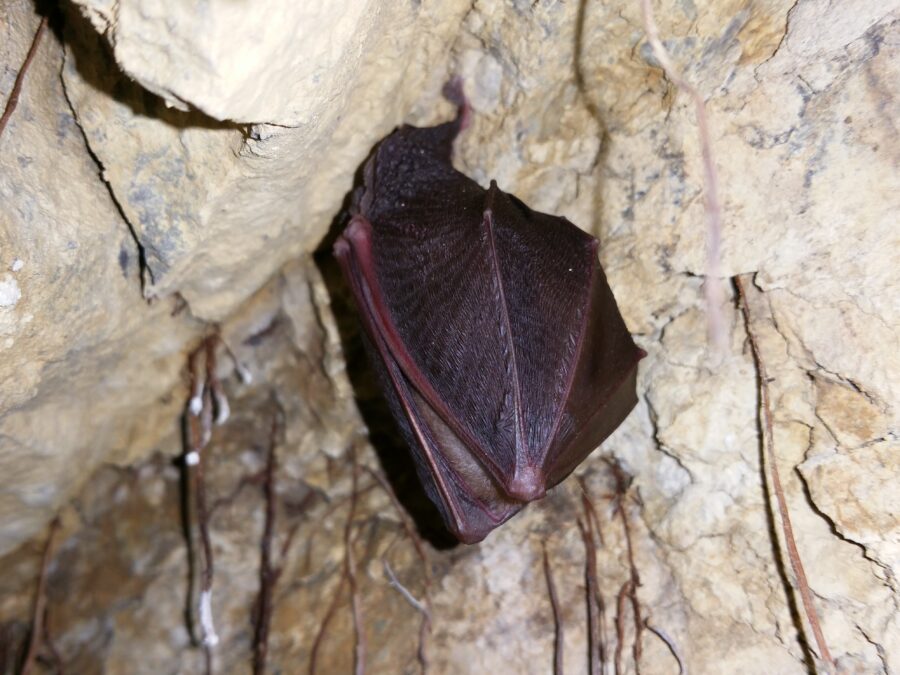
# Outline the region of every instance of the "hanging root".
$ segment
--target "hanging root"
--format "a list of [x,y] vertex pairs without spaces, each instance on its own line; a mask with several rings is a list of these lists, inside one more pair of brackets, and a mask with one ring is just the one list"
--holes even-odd
[[366,466],[365,469],[376,481],[389,497],[394,507],[397,512],[405,531],[412,542],[419,558],[423,565],[423,570],[426,586],[431,584],[430,571],[428,567],[428,560],[421,537],[419,537],[411,520],[396,496],[387,479],[382,472]]
[[9,96],[3,113],[0,117],[0,138],[17,106],[20,96],[23,84],[28,70],[35,56],[43,35],[46,29],[48,21],[47,17],[42,17],[34,36],[28,52],[16,78],[12,89]]
[[383,566],[390,585],[397,590],[412,607],[423,614],[427,616],[428,611],[424,604],[413,596],[411,592],[404,586],[400,583],[389,564],[387,560],[383,560]]
[[595,525],[599,536],[599,520],[595,524],[596,514],[593,505],[586,493],[582,492],[582,497],[585,519],[583,523],[580,518],[577,523],[581,533],[586,555],[585,565],[586,597],[588,612],[589,664],[589,675],[601,675],[605,670],[608,656],[607,651],[606,615],[605,604],[597,578],[596,546],[594,537]]
[[[382,472],[368,467],[364,467],[386,493],[390,499],[400,519],[405,532],[413,544],[421,563],[425,587],[424,594],[424,600],[421,604],[422,620],[420,624],[419,643],[417,654],[424,675],[427,671],[428,667],[427,644],[432,625],[431,602],[430,592],[431,582],[431,576],[428,561],[423,542],[417,533],[414,525],[397,498],[387,479]],[[396,578],[385,560],[386,571],[390,571],[389,577],[396,582]],[[399,590],[404,587],[397,582],[393,586]]]
[[[613,504],[613,513],[619,515],[621,521],[626,543],[626,547],[630,578],[629,583],[620,590],[620,597],[622,590],[627,590],[627,596],[632,607],[635,635],[632,651],[635,665],[635,672],[640,674],[640,661],[642,654],[642,636],[644,625],[641,615],[640,603],[637,596],[637,590],[641,583],[635,560],[630,523],[626,508],[630,478],[615,460],[606,460],[611,470],[616,483],[616,489]],[[621,646],[617,644],[617,653],[621,651]],[[621,609],[619,614],[621,618]]]
[[[311,647],[308,671],[309,675],[315,675],[318,670],[318,657],[321,647],[324,642],[328,628],[339,606],[344,587],[348,583],[349,579],[345,563],[344,569],[331,601],[321,621]],[[355,511],[355,505],[358,495],[364,494],[375,487],[375,483],[371,483],[364,488],[360,489],[354,489],[349,498],[335,501],[321,516],[322,521],[349,500],[350,506],[345,532],[350,531],[352,527],[353,516]]]
[[50,524],[48,533],[42,556],[34,602],[32,620],[27,652],[20,671],[20,675],[29,675],[34,665],[40,646],[44,643],[47,634],[45,621],[46,617],[46,588],[49,565],[52,559],[54,540],[60,525],[59,518],[54,518]]
[[350,589],[353,621],[356,638],[355,643],[355,675],[364,675],[366,659],[366,645],[363,612],[358,586],[352,536],[353,522],[356,510],[358,490],[358,467],[355,450],[351,450],[352,458],[352,490],[349,513],[345,530],[345,571]]
[[760,414],[764,441],[762,445],[765,463],[769,469],[770,478],[778,507],[787,553],[796,581],[803,607],[819,650],[820,656],[833,671],[835,665],[825,639],[813,601],[811,591],[793,533],[792,524],[777,465],[777,457],[774,442],[773,423],[767,370],[755,335],[750,311],[742,281],[739,276],[734,276],[734,282],[739,298],[759,382]]
[[270,628],[273,609],[273,601],[275,586],[281,574],[286,553],[296,528],[287,536],[278,567],[272,563],[272,549],[276,520],[276,503],[277,497],[275,481],[275,473],[277,465],[276,450],[278,426],[278,415],[272,419],[266,465],[263,476],[263,491],[265,502],[265,512],[264,527],[260,545],[260,585],[257,603],[256,622],[254,634],[253,661],[253,675],[264,675],[267,661]]
[[721,231],[722,210],[719,196],[718,179],[713,156],[705,102],[699,91],[683,78],[669,56],[661,41],[653,13],[650,0],[640,0],[645,33],[656,59],[662,67],[667,77],[674,85],[688,94],[694,103],[701,148],[704,178],[704,192],[707,217],[706,248],[705,291],[710,342],[719,353],[724,353],[728,345],[722,308],[724,295],[722,288],[720,265]]
[[316,635],[311,648],[308,675],[315,675],[317,671],[318,661],[318,654],[325,637],[328,627],[337,609],[344,586],[347,581],[347,576],[342,574],[339,582],[331,602],[320,624],[319,630]]
[[554,657],[554,675],[563,675],[563,644],[564,632],[561,611],[549,561],[545,545],[543,552],[543,563],[548,592],[553,613],[555,628]]
[[[707,218],[708,222],[707,241],[706,298],[710,333],[713,342],[724,349],[725,340],[724,321],[721,316],[722,292],[719,284],[720,270],[721,208],[718,192],[718,179],[713,157],[705,103],[700,93],[681,76],[661,42],[649,0],[640,0],[645,31],[654,54],[670,81],[690,95],[695,105],[703,163]],[[751,317],[741,279],[735,275],[733,280],[739,297],[759,381],[763,435],[763,451],[779,511],[787,552],[805,612],[822,659],[833,671],[835,666],[823,634],[802,563],[793,534],[792,526],[778,471],[774,443],[772,417],[766,368],[753,331]]]
[[667,647],[678,663],[679,669],[679,675],[689,675],[681,654],[675,642],[666,632],[659,628],[652,625],[647,617],[644,622],[645,627],[652,633],[658,637]]
[[206,389],[202,399],[203,405],[199,416],[194,418],[191,449],[185,459],[188,466],[192,468],[193,479],[192,483],[197,527],[200,537],[200,590],[198,612],[201,631],[201,642],[204,652],[207,675],[212,674],[212,649],[219,643],[219,637],[216,631],[212,606],[212,589],[215,570],[209,523],[209,514],[207,506],[204,449],[211,437],[212,417],[212,401],[210,391]]
[[623,584],[617,596],[616,635],[617,639],[614,657],[615,671],[616,675],[621,675],[624,673],[622,660],[623,655],[626,629],[625,624],[625,617],[627,601],[633,590],[630,579]]
[[[196,615],[200,628],[200,644],[204,651],[206,673],[211,674],[213,670],[213,649],[219,642],[213,607],[214,558],[210,532],[210,519],[215,510],[233,501],[245,486],[262,482],[265,499],[265,523],[261,543],[260,588],[256,614],[253,647],[253,669],[256,674],[264,673],[268,650],[268,641],[275,584],[281,571],[272,561],[272,544],[274,536],[276,499],[275,482],[277,432],[279,420],[277,414],[272,422],[265,470],[256,474],[242,477],[229,496],[209,502],[205,474],[205,451],[211,439],[214,425],[224,424],[230,416],[230,406],[222,384],[217,375],[217,347],[220,343],[234,361],[237,374],[243,383],[250,381],[249,373],[216,331],[207,337],[190,356],[190,396],[186,408],[184,469],[186,473],[185,528],[189,549],[189,564],[193,568],[195,561],[199,562],[199,594]],[[194,519],[200,542],[199,555],[195,553],[194,543],[190,531],[192,501]],[[281,563],[297,528],[293,527],[282,547]],[[188,615],[189,627],[193,636],[193,621]],[[196,574],[192,568],[190,576],[192,580]]]
[[422,618],[419,634],[419,646],[417,652],[417,657],[422,668],[423,675],[427,673],[428,665],[428,661],[426,649],[427,641],[427,634],[430,630],[431,622],[431,614],[428,595],[426,590],[425,602],[419,601],[397,578],[386,559],[383,562],[385,573],[388,577],[389,585],[397,590],[412,607],[422,614]]
[[220,642],[215,627],[212,590],[215,570],[209,523],[210,511],[207,500],[205,473],[205,450],[211,438],[214,421],[214,410],[218,408],[220,418],[223,406],[227,409],[227,402],[215,373],[215,336],[209,336],[190,357],[191,395],[187,405],[185,442],[184,469],[187,473],[186,488],[188,492],[185,506],[190,507],[192,495],[194,518],[200,539],[199,556],[193,553],[193,541],[189,534],[190,515],[186,516],[188,544],[191,548],[189,560],[199,560],[200,589],[197,609],[206,673],[211,674],[213,670],[212,649]]
[[587,523],[593,525],[593,529],[597,535],[598,541],[601,546],[605,545],[603,533],[600,521],[594,504],[590,497],[584,477],[579,477],[579,482],[582,492],[582,505],[585,510],[585,515]]

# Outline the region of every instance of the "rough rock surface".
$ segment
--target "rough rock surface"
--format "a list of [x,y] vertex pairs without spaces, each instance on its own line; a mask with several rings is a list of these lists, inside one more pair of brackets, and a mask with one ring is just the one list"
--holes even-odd
[[[369,672],[417,672],[419,613],[391,583],[383,561],[415,598],[431,597],[430,672],[550,672],[554,627],[542,561],[545,549],[560,597],[567,672],[588,672],[582,491],[594,502],[603,531],[597,564],[610,648],[621,616],[623,671],[635,672],[633,607],[620,593],[630,573],[629,549],[640,576],[641,673],[679,672],[669,641],[692,673],[802,673],[821,663],[797,609],[761,465],[756,373],[734,297],[723,306],[729,337],[726,354],[710,353],[705,334],[702,173],[693,107],[663,76],[645,43],[637,2],[412,2],[375,11],[373,2],[333,3],[347,18],[305,42],[284,37],[326,7],[288,11],[280,27],[229,2],[211,2],[204,16],[131,0],[83,5],[109,47],[74,15],[42,46],[18,110],[0,141],[0,237],[0,331],[4,352],[0,444],[2,551],[31,536],[68,497],[48,586],[50,633],[68,672],[199,672],[203,662],[184,618],[189,564],[179,509],[178,418],[187,396],[177,377],[206,320],[213,320],[257,379],[240,387],[221,360],[235,415],[214,433],[209,458],[210,493],[223,501],[211,519],[217,565],[213,607],[222,641],[215,651],[216,672],[248,672],[263,510],[258,478],[277,401],[287,423],[278,439],[278,544],[296,527],[278,584],[270,647],[272,669],[306,671],[314,653],[319,672],[349,672],[355,637],[344,561],[351,540]],[[752,321],[771,380],[777,451],[795,532],[829,645],[842,673],[900,671],[900,530],[895,478],[900,467],[900,302],[897,92],[900,88],[899,3],[734,0],[705,4],[662,2],[655,10],[667,48],[707,101],[724,200],[723,273],[745,275]],[[400,120],[428,124],[450,113],[437,94],[450,69],[464,75],[476,115],[458,144],[458,165],[482,183],[492,178],[536,208],[565,215],[600,238],[602,262],[629,326],[645,349],[638,408],[577,475],[474,547],[449,548],[434,527],[367,373],[341,285],[326,255],[310,260],[371,145]],[[23,640],[40,540],[1,558],[0,617],[8,646]],[[8,92],[36,21],[23,2],[4,13],[0,91]],[[162,299],[179,292],[189,307],[172,317],[173,300],[141,301],[136,239],[146,264],[143,292]],[[365,467],[384,467],[407,510],[399,511]],[[424,565],[404,525],[408,509],[426,541]],[[624,497],[605,458],[614,458],[633,479]],[[261,46],[235,64],[228,42]],[[101,461],[135,464],[94,472]]]
[[[28,75],[20,104],[1,140],[0,192],[7,207],[0,216],[0,329],[4,351],[0,419],[0,474],[7,476],[0,497],[0,553],[36,534],[57,507],[104,461],[128,461],[146,454],[161,438],[177,433],[179,372],[187,352],[204,329],[201,322],[223,319],[289,260],[318,246],[353,182],[353,174],[374,143],[401,120],[425,87],[437,92],[446,72],[446,46],[465,6],[458,2],[385,11],[346,48],[369,54],[311,113],[317,122],[290,129],[262,125],[241,127],[194,112],[172,110],[117,69],[108,46],[73,6],[54,19]],[[38,22],[29,2],[13,2],[4,9],[2,93],[6,99]],[[381,58],[398,64],[406,49],[425,56],[420,62],[382,73]],[[231,17],[232,29],[241,30],[241,16]],[[382,21],[392,22],[393,32],[384,31]],[[141,302],[141,292],[155,304]]]
[[[109,46],[72,12],[68,20],[67,65],[62,77],[76,116],[130,227],[144,251],[147,267],[145,294],[152,298],[178,292],[188,301],[195,316],[221,321],[287,261],[319,244],[353,182],[353,174],[374,143],[400,122],[425,89],[433,100],[447,69],[446,51],[466,4],[462,2],[387,4],[374,2],[287,4],[273,14],[227,1],[211,3],[205,12],[190,13],[178,3],[83,3],[86,13],[103,28]],[[181,101],[190,109],[184,112],[166,108]],[[149,94],[130,78],[163,97]],[[96,96],[96,88],[111,95]]]
[[[183,366],[184,345],[197,337],[202,327],[185,315],[171,317],[172,301],[148,305],[141,300],[138,252],[109,191],[102,181],[59,80],[64,51],[49,31],[33,60],[19,105],[0,140],[0,302],[0,526],[0,552],[6,552],[40,530],[64,500],[74,493],[102,461],[134,461],[150,451],[163,428],[168,432],[182,402],[170,394]],[[38,22],[29,3],[15,2],[4,6],[0,52],[3,64],[0,92],[8,93]]]

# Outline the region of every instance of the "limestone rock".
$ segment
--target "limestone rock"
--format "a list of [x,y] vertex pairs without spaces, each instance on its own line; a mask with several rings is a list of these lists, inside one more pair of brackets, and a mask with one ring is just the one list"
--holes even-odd
[[[0,271],[0,327],[20,350],[5,361],[3,433],[18,439],[0,458],[17,472],[3,496],[9,546],[31,534],[78,484],[69,469],[85,477],[102,459],[143,459],[128,470],[102,468],[64,514],[65,529],[51,574],[49,614],[58,650],[74,672],[196,672],[203,662],[184,619],[188,559],[177,508],[179,478],[168,458],[183,450],[172,432],[186,397],[176,373],[199,329],[190,316],[213,321],[258,379],[240,386],[221,360],[234,417],[214,432],[209,458],[210,492],[222,501],[212,521],[218,572],[213,607],[223,641],[216,651],[218,672],[247,672],[263,509],[258,483],[276,400],[287,414],[278,444],[278,544],[296,527],[281,573],[269,647],[272,668],[305,669],[314,656],[321,672],[349,672],[356,638],[346,566],[349,538],[370,672],[416,672],[420,613],[396,587],[431,605],[430,672],[546,672],[552,667],[554,625],[543,564],[544,550],[561,599],[566,672],[588,672],[583,493],[592,500],[604,537],[596,552],[607,645],[613,651],[621,618],[623,672],[631,672],[640,624],[641,673],[677,673],[676,657],[692,672],[803,673],[819,660],[807,631],[792,617],[797,603],[761,466],[757,382],[745,325],[726,282],[727,353],[714,354],[707,348],[702,170],[693,104],[664,77],[645,42],[638,3],[496,0],[375,6],[365,1],[334,4],[333,53],[321,55],[323,29],[306,45],[286,35],[327,7],[287,8],[282,26],[240,4],[212,2],[207,16],[132,0],[116,4],[84,0],[88,18],[112,43],[107,50],[73,19],[64,50],[49,40],[29,82],[51,93],[38,101],[29,90],[2,140],[0,193],[10,204]],[[900,669],[897,491],[900,349],[897,165],[898,3],[773,0],[695,4],[666,1],[655,12],[667,50],[706,99],[724,202],[723,273],[743,275],[754,331],[771,379],[777,455],[795,533],[827,640],[841,672],[889,673]],[[399,121],[427,124],[450,116],[437,91],[450,69],[462,73],[476,114],[455,148],[457,166],[485,184],[492,178],[536,208],[562,214],[599,237],[604,268],[628,324],[649,355],[640,368],[640,405],[603,447],[544,501],[532,505],[477,546],[449,548],[434,523],[370,376],[334,265],[302,256],[318,246],[371,146]],[[37,548],[31,544],[4,558],[0,623],[22,635]],[[143,306],[134,264],[123,278],[116,264],[121,241],[134,261],[129,226],[146,254],[148,296],[182,295],[190,309],[171,318],[169,301]],[[22,4],[10,29],[18,64],[28,40]],[[387,472],[404,508],[398,511],[369,468]],[[632,559],[639,578],[637,625],[628,592]],[[21,507],[26,491],[51,495],[38,512]],[[55,450],[46,460],[19,449],[27,441]],[[410,516],[424,541],[424,564],[406,523]],[[250,45],[237,69],[227,43]],[[107,183],[99,181],[80,135],[82,131]],[[53,287],[45,281],[56,268],[70,284]],[[36,215],[53,219],[53,228],[29,228]],[[46,421],[64,413],[66,435]],[[23,244],[39,234],[48,245],[31,250]],[[309,72],[328,73],[311,92]],[[90,242],[68,254],[67,241]],[[48,307],[49,324],[31,307]],[[69,130],[57,139],[40,128]],[[166,100],[190,111],[165,111]]]
[[216,0],[199,13],[178,4],[135,1],[120,3],[81,2],[90,20],[102,30],[109,47],[73,12],[68,22],[69,40],[64,81],[74,110],[115,197],[144,251],[148,270],[145,295],[160,298],[178,291],[189,303],[195,316],[218,321],[229,315],[285,262],[318,245],[352,186],[354,173],[375,142],[398,123],[425,89],[434,97],[446,75],[446,52],[465,5],[464,1],[391,4],[358,1],[291,4],[264,13],[253,5]]
[[365,62],[376,34],[397,29],[396,22],[410,22],[410,12],[380,11],[379,3],[358,1],[286,3],[276,10],[261,11],[248,5],[219,0],[205,4],[202,11],[179,2],[135,2],[111,3],[100,0],[79,0],[86,15],[99,33],[108,36],[117,64],[147,90],[163,98],[169,107],[200,110],[215,119],[293,127],[314,123],[333,103],[333,98],[353,84],[356,70]]
[[[148,305],[141,300],[137,248],[102,180],[63,91],[59,77],[64,50],[48,30],[30,68],[18,107],[0,139],[0,252],[0,411],[0,552],[6,552],[40,530],[62,503],[77,491],[102,461],[132,461],[145,455],[163,435],[176,433],[179,401],[171,396],[183,363],[185,345],[197,337],[200,327],[186,315],[171,316],[171,302]],[[8,3],[0,49],[4,63],[21,64],[38,22],[27,2]],[[5,94],[10,90],[16,69],[4,73],[0,88]]]
[[[311,108],[300,93],[279,85],[279,95],[289,93],[316,121],[297,128],[257,127],[252,130],[193,111],[168,110],[163,101],[117,70],[105,41],[70,7],[48,32],[28,76],[22,100],[4,135],[0,193],[8,207],[2,215],[2,270],[0,274],[0,330],[7,357],[2,362],[2,467],[12,486],[0,496],[4,524],[0,552],[35,534],[52,512],[101,462],[127,460],[144,455],[161,437],[177,433],[179,375],[186,353],[204,329],[198,320],[224,319],[290,259],[317,246],[351,186],[353,173],[374,142],[397,122],[425,86],[437,91],[445,75],[445,49],[462,3],[399,8],[379,13],[379,21],[393,22],[396,31],[389,34],[377,22],[345,47],[352,52],[363,45],[365,57],[335,89]],[[37,24],[27,3],[12,3],[5,23],[3,93],[9,92]],[[416,66],[379,75],[379,59],[408,49],[429,56]],[[235,27],[242,23],[226,4],[219,6]],[[126,37],[114,39],[115,49],[126,48]],[[185,72],[180,64],[169,61],[170,72]],[[244,19],[258,12],[246,5]]]

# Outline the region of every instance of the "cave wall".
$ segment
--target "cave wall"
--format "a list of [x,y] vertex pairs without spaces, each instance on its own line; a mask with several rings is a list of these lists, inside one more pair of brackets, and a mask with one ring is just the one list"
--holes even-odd
[[[4,344],[0,471],[11,478],[0,500],[0,551],[7,551],[34,533],[103,461],[127,462],[140,457],[171,431],[183,401],[173,393],[187,352],[209,323],[225,319],[287,261],[315,248],[338,213],[358,167],[376,141],[402,120],[424,89],[439,90],[447,68],[446,49],[465,7],[462,3],[384,8],[374,3],[321,4],[334,13],[264,21],[293,45],[279,75],[264,52],[247,49],[240,70],[203,52],[205,42],[174,37],[206,34],[207,26],[175,24],[181,4],[173,2],[160,20],[162,6],[101,5],[82,8],[104,35],[97,34],[75,6],[68,6],[40,47],[17,110],[3,136],[2,172],[4,284],[2,325]],[[213,91],[236,102],[259,95],[241,89],[265,72],[279,82],[279,96],[291,91],[284,73],[314,62],[322,48],[297,39],[297,34],[319,33],[327,15],[337,22],[329,47],[348,67],[333,72],[322,63],[304,76],[305,88],[293,92],[293,111],[247,119],[242,108],[213,108],[226,122],[207,117],[199,101],[186,106],[129,71],[119,70],[117,58],[213,81],[210,71],[192,73],[184,64],[201,63],[218,71]],[[5,10],[4,91],[9,91],[38,23],[30,3],[14,2]],[[249,29],[251,7],[236,13],[225,2],[184,20],[226,22],[221,30],[247,36],[248,44],[259,44],[260,34]],[[161,47],[156,30],[172,36],[172,44]],[[400,56],[408,51],[422,57],[408,63]],[[228,53],[239,45],[219,39]],[[305,95],[315,79],[317,97]]]
[[[428,547],[433,628],[427,651],[432,672],[549,672],[554,632],[541,560],[546,548],[562,601],[567,668],[586,673],[584,547],[577,523],[582,488],[595,501],[606,536],[597,555],[611,629],[629,560],[620,511],[628,517],[646,624],[672,639],[692,672],[806,672],[818,656],[792,612],[791,574],[778,559],[761,466],[756,375],[740,313],[726,278],[727,352],[716,355],[707,346],[702,171],[693,105],[663,75],[645,42],[638,3],[520,1],[381,3],[347,0],[265,13],[231,2],[214,2],[192,15],[179,3],[83,2],[66,8],[38,52],[0,151],[0,330],[4,352],[0,412],[0,551],[14,551],[63,507],[63,532],[48,591],[59,650],[83,672],[193,672],[201,663],[182,619],[186,551],[178,535],[178,473],[166,458],[179,454],[178,419],[186,397],[183,370],[188,353],[214,322],[257,377],[251,386],[227,379],[235,417],[214,433],[210,460],[213,491],[224,496],[261,462],[274,389],[288,420],[279,446],[282,526],[296,525],[274,617],[271,660],[285,668],[308,662],[323,622],[328,625],[317,656],[322,672],[347,672],[354,632],[343,571],[347,514],[353,503],[353,534],[371,672],[416,672],[418,615],[388,583],[383,559],[419,598],[426,592],[424,569],[387,494],[363,471],[354,492],[350,451],[364,466],[383,466],[385,440],[374,395],[354,374],[364,367],[328,256],[309,257],[328,230],[372,145],[399,122],[433,123],[451,114],[438,92],[450,72],[462,73],[476,115],[457,145],[456,165],[483,184],[492,178],[535,208],[564,215],[601,240],[601,260],[630,330],[644,349],[637,410],[573,478],[473,548]],[[846,673],[900,670],[897,502],[900,298],[896,97],[898,86],[898,3],[734,2],[658,4],[655,11],[666,46],[706,100],[724,200],[722,276],[745,275],[753,323],[771,380],[777,450],[797,539],[831,651]],[[219,670],[245,672],[263,503],[251,484],[213,520],[218,566]],[[0,92],[8,92],[38,22],[29,3],[12,2],[4,12]],[[2,619],[26,617],[37,543],[8,554]],[[676,673],[675,659],[651,628],[643,630],[642,672]],[[626,497],[617,498],[605,458],[615,458],[633,479]],[[97,595],[100,568],[122,590]]]

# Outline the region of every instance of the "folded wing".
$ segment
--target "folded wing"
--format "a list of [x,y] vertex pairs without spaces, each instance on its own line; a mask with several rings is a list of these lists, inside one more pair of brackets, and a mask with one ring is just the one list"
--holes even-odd
[[626,330],[597,259],[596,241],[566,220],[533,211],[492,184],[488,191],[450,166],[450,155],[458,121],[427,129],[403,127],[383,141],[365,168],[365,187],[358,201],[358,212],[334,248],[360,308],[376,367],[393,411],[415,455],[421,479],[452,530],[464,541],[476,541],[561,480],[622,421],[635,403],[634,377],[641,354]]

